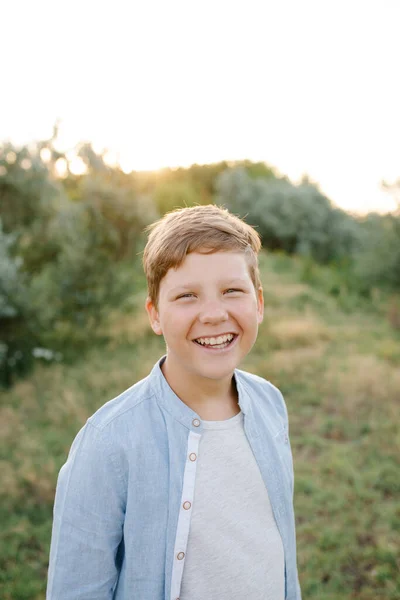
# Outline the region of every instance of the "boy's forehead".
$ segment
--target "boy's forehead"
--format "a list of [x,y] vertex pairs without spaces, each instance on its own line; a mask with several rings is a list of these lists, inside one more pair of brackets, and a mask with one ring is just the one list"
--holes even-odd
[[219,251],[215,252],[192,252],[186,255],[182,263],[171,270],[177,272],[192,271],[200,266],[204,268],[215,270],[219,269],[223,269],[228,266],[240,270],[246,270],[248,262],[244,252],[224,251]]
[[161,284],[176,285],[193,286],[207,280],[214,279],[223,280],[227,282],[240,279],[246,282],[250,277],[247,258],[243,252],[217,252],[206,254],[202,253],[192,252],[187,255],[181,265],[170,268],[161,282]]

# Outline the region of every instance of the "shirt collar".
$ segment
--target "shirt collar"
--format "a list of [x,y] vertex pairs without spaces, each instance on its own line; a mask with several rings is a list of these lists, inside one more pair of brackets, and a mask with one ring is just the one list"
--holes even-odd
[[[166,358],[165,354],[154,366],[150,374],[150,380],[152,388],[156,395],[160,405],[178,421],[188,429],[196,433],[202,433],[203,430],[201,417],[181,400],[175,393],[169,385],[162,372],[161,367]],[[241,410],[245,416],[245,425],[254,436],[258,436],[258,430],[256,422],[253,416],[252,400],[247,390],[242,372],[235,368],[234,374],[238,395],[238,402]],[[196,420],[200,421],[200,425],[193,424]]]

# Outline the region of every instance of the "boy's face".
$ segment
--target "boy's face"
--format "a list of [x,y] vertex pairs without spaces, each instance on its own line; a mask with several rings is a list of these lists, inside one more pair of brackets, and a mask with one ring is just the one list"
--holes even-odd
[[161,282],[159,293],[158,309],[149,298],[145,304],[153,330],[159,335],[163,335],[167,346],[167,359],[169,366],[176,374],[217,380],[231,376],[234,370],[251,349],[256,339],[259,325],[263,318],[263,297],[261,289],[256,291],[249,273],[248,263],[244,254],[235,252],[218,252],[211,254],[191,253],[187,255],[181,266],[176,269],[171,268]]

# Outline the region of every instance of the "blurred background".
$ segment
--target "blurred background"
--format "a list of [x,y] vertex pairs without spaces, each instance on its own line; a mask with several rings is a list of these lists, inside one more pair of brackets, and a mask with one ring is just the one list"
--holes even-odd
[[151,332],[144,309],[146,286],[141,266],[145,226],[175,207],[214,203],[223,205],[258,229],[264,243],[260,263],[267,310],[257,343],[242,367],[272,381],[283,390],[289,410],[296,477],[295,497],[299,574],[305,600],[400,599],[399,551],[400,509],[399,445],[400,363],[400,90],[398,83],[400,5],[396,0],[331,2],[259,1],[145,2],[51,2],[15,2],[2,6],[2,93],[0,103],[0,486],[0,597],[6,600],[44,600],[56,477],[76,433],[95,410],[145,375],[165,350],[162,341]]

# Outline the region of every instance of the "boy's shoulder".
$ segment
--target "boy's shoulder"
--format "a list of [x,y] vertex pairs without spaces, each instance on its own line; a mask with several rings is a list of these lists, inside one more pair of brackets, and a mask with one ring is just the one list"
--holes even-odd
[[151,384],[150,375],[137,382],[124,391],[101,406],[88,420],[94,427],[100,430],[104,429],[112,422],[114,422],[121,417],[126,417],[128,413],[134,411],[138,406],[143,404],[154,396],[154,391]]
[[265,408],[277,411],[279,415],[286,423],[288,420],[288,415],[285,401],[281,392],[274,384],[260,376],[249,372],[238,369],[235,371],[240,383],[244,386],[255,402]]

